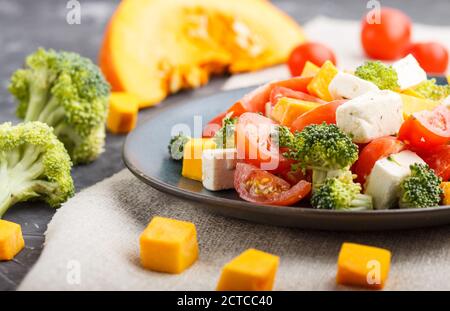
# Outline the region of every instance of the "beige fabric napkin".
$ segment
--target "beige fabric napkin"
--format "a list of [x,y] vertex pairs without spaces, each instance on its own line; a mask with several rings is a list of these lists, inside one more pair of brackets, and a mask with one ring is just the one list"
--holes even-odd
[[[267,226],[221,217],[204,210],[202,204],[186,201],[160,192],[141,182],[125,170],[116,175],[80,192],[58,211],[49,225],[46,235],[46,245],[39,260],[21,284],[19,290],[215,290],[222,265],[249,247],[253,247],[279,255],[281,259],[275,290],[324,290],[347,289],[335,285],[336,259],[342,242],[349,241],[389,248],[393,253],[392,268],[386,290],[450,290],[450,226],[428,229],[396,232],[348,233],[312,231]],[[196,264],[181,275],[168,275],[143,270],[139,264],[138,237],[151,218],[156,215],[165,216],[195,222],[198,231],[200,247],[200,258]],[[351,68],[363,60],[359,46],[355,45],[357,33],[357,22],[341,21],[321,17],[310,22],[306,27],[309,38],[327,43],[337,51],[342,68]],[[224,87],[228,89],[285,77],[288,75],[285,67],[281,66],[261,72],[232,77]],[[450,35],[450,29],[415,26],[418,33],[426,32],[432,34]]]

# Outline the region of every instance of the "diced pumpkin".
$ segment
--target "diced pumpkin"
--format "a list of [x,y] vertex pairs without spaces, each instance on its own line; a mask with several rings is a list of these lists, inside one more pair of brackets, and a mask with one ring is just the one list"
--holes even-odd
[[414,88],[409,88],[401,92],[403,93],[403,94],[419,98],[424,99],[425,99],[425,96],[424,96],[416,91]]
[[279,99],[277,103],[273,108],[271,115],[273,119],[281,124],[289,127],[299,116],[312,109],[320,105],[319,103],[306,101],[284,97]]
[[155,271],[175,274],[179,274],[189,267],[197,260],[199,251],[198,246],[196,228],[193,223],[172,219],[160,217],[154,217],[140,237],[140,253],[141,263],[144,268]]
[[450,75],[447,75],[446,80],[447,78],[447,83],[450,84]]
[[217,288],[218,291],[267,291],[272,290],[274,284],[275,278],[279,263],[279,257],[271,254],[254,249],[248,249],[237,257],[225,265],[222,271],[220,279]]
[[216,145],[212,139],[202,138],[193,138],[186,143],[184,147],[183,159],[182,172],[182,176],[198,181],[202,181],[202,154],[203,150],[208,149],[214,149]]
[[437,106],[439,105],[439,102],[434,101],[429,99],[424,99],[404,94],[400,94],[403,102],[403,115],[406,120],[413,113],[425,110],[432,110]]
[[314,77],[307,87],[309,93],[314,96],[318,97],[323,100],[328,101],[332,101],[333,99],[328,89],[328,87],[332,80],[338,72],[338,70],[331,61],[326,61],[322,66],[319,71]]
[[22,234],[21,227],[20,225],[15,223],[0,219],[0,261],[6,261],[11,260],[24,248],[25,244]]
[[107,127],[109,131],[115,134],[120,134],[127,133],[134,129],[136,125],[138,116],[139,104],[140,101],[138,97],[134,95],[129,93],[119,92],[113,92],[110,97],[109,105],[109,109],[107,123]]
[[337,283],[344,285],[351,285],[374,289],[379,289],[383,288],[387,279],[390,267],[391,255],[390,251],[381,248],[351,243],[343,243],[340,252],[338,260]]
[[131,1],[121,1],[110,21],[103,42],[99,57],[102,70],[115,91],[124,91],[136,94],[146,106],[154,105],[170,94],[181,89],[199,87],[208,81],[210,74],[221,73],[227,70],[233,73],[258,69],[287,61],[291,49],[305,41],[302,28],[292,19],[268,1],[254,0],[169,0],[135,0]]
[[310,76],[314,76],[320,71],[320,67],[309,61],[306,61],[306,62],[302,71],[301,76],[304,77]]
[[442,188],[444,193],[442,203],[445,205],[450,205],[450,182],[442,182],[441,184],[441,188]]

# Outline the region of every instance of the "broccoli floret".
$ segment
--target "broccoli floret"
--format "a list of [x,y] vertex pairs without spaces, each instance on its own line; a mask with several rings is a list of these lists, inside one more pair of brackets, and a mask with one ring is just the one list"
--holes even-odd
[[13,204],[30,200],[43,200],[53,207],[58,207],[74,194],[74,184],[70,174],[72,163],[64,146],[57,138],[50,127],[40,122],[26,122],[16,126],[6,123],[0,125],[0,218]]
[[27,121],[38,121],[43,122],[54,128],[54,132],[64,144],[75,164],[82,163],[87,163],[96,159],[103,150],[105,138],[105,123],[108,107],[108,100],[110,92],[110,86],[105,80],[98,67],[88,59],[74,53],[40,49],[27,57],[25,69],[18,70],[13,74],[9,88],[10,92],[18,99],[17,116]]
[[399,204],[400,208],[421,208],[438,206],[444,191],[440,188],[441,180],[428,165],[416,163],[410,166],[411,171],[411,175],[403,180],[400,185],[400,195]]
[[390,90],[395,91],[399,89],[398,78],[397,73],[393,67],[386,65],[379,61],[368,61],[363,65],[359,66],[356,70],[355,75],[360,78],[372,82],[382,90]]
[[288,127],[281,125],[277,125],[274,130],[274,132],[272,135],[272,142],[278,146],[280,148],[291,148],[294,143],[295,138],[293,134],[291,132]]
[[223,148],[221,149],[230,148],[234,148],[235,146],[235,129],[238,118],[227,115],[222,121],[222,127],[216,133],[213,139],[216,144],[217,148]]
[[187,136],[180,132],[179,134],[171,137],[170,142],[168,146],[169,153],[171,158],[178,161],[183,159],[184,151],[184,147],[185,145],[191,138]]
[[290,146],[286,156],[299,162],[303,168],[312,169],[313,189],[315,189],[323,183],[327,178],[339,176],[343,172],[347,171],[352,164],[358,159],[358,147],[352,142],[351,138],[339,129],[336,125],[323,123],[319,125],[311,125],[306,127],[300,132],[295,132],[293,142]]
[[425,81],[420,84],[414,88],[415,91],[423,96],[428,99],[436,100],[437,101],[445,99],[446,97],[450,95],[450,85],[437,85],[435,79],[431,79],[426,81]]
[[339,177],[326,179],[324,183],[318,188],[314,192],[311,198],[311,203],[314,208],[321,209],[346,210],[369,210],[373,209],[372,196],[361,194],[361,184],[353,182],[353,177],[350,171],[347,171],[347,173],[343,174]]

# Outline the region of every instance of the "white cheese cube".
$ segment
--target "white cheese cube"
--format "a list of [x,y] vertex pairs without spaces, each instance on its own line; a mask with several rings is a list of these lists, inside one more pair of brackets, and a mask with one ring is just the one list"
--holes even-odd
[[442,105],[447,106],[445,107],[450,108],[450,96],[446,97],[442,102]]
[[337,126],[352,137],[353,141],[357,143],[367,143],[374,139],[384,136],[392,135],[397,133],[403,121],[402,108],[402,99],[400,95],[391,91],[384,90],[382,91],[372,91],[348,101],[337,108],[336,115]]
[[203,151],[202,156],[202,166],[203,186],[210,191],[216,191],[230,189],[234,189],[234,175],[237,159],[237,153],[236,149],[208,149]]
[[349,73],[339,72],[332,80],[328,87],[330,93],[334,99],[352,99],[356,97],[360,96],[370,91],[376,91],[379,89],[376,85],[369,81],[364,80]]
[[418,62],[413,55],[410,54],[405,57],[397,62],[393,63],[392,67],[394,68],[397,73],[399,86],[403,90],[417,85],[426,80],[427,80],[427,75],[425,71],[421,68]]
[[417,163],[425,163],[420,157],[413,152],[409,151],[404,151],[379,160],[375,164],[366,181],[365,193],[372,196],[375,209],[387,209],[396,205],[398,201],[399,187],[402,180],[411,174],[410,169],[410,165]]

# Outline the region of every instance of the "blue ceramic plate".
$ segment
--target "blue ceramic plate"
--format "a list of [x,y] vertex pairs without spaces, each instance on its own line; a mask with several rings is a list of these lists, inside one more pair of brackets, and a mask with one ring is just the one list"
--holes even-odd
[[[315,210],[306,205],[294,207],[281,207],[251,204],[240,199],[234,191],[211,192],[203,188],[201,183],[181,177],[181,163],[171,160],[168,155],[167,145],[170,139],[172,127],[176,124],[187,124],[192,130],[194,122],[194,115],[203,116],[204,120],[208,120],[222,111],[226,110],[231,104],[251,90],[247,88],[225,92],[212,96],[163,106],[157,109],[149,119],[130,134],[126,140],[123,153],[125,164],[139,179],[159,190],[173,194],[182,198],[201,202],[200,206],[207,208],[213,212],[228,216],[261,223],[284,226],[330,230],[383,230],[413,228],[450,224],[450,206],[443,206],[435,208],[415,209],[402,209],[348,212],[327,210]],[[440,82],[445,81],[440,77]]]

